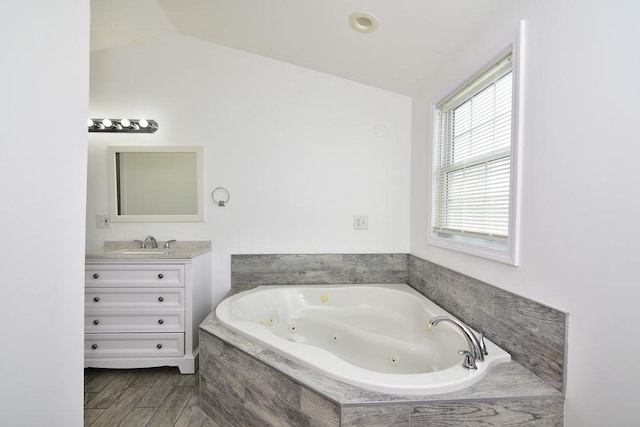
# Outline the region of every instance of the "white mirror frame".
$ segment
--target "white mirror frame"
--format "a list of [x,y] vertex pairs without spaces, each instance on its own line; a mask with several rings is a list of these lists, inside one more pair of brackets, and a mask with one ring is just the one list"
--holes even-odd
[[[109,208],[110,222],[200,222],[204,221],[204,161],[203,148],[198,146],[109,146],[107,155],[108,165]],[[192,215],[124,215],[118,214],[117,191],[116,160],[116,153],[121,153],[124,152],[143,152],[156,153],[161,152],[196,153],[197,183],[197,213]]]

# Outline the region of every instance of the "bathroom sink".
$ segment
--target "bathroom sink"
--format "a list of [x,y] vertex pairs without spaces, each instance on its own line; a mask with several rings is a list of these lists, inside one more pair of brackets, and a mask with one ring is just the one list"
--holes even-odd
[[141,248],[139,249],[123,249],[117,250],[110,252],[111,254],[128,255],[168,255],[168,249],[149,249]]

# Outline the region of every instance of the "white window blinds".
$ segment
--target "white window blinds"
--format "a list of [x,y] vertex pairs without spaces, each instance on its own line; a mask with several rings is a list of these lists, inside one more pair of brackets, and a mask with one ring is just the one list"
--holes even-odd
[[441,236],[463,236],[497,243],[508,239],[510,211],[510,176],[512,133],[512,115],[513,93],[511,53],[509,53],[459,90],[436,106],[435,124],[434,205],[433,231]]

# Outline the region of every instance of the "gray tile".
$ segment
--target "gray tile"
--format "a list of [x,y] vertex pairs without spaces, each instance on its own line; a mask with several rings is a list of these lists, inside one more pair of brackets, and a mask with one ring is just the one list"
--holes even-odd
[[533,336],[540,336],[544,335],[544,340],[549,346],[554,347],[561,352],[564,348],[564,341],[566,314],[525,298],[517,296],[505,291],[500,290],[495,293],[495,313],[496,317],[505,318],[509,318],[516,321],[524,327]]
[[183,411],[173,427],[197,427],[202,426],[205,421],[207,417],[201,410],[198,404],[199,402],[199,396],[195,394],[190,400],[186,407]]
[[409,283],[423,293],[430,299],[475,329],[483,332],[488,338],[513,355],[512,359],[522,364],[561,391],[564,383],[565,338],[567,315],[562,312],[495,287],[441,266],[410,256],[409,265]]
[[110,427],[119,424],[129,413],[135,406],[136,404],[148,390],[148,387],[129,387],[107,408],[100,415],[90,426],[97,427],[105,426]]
[[191,398],[197,393],[197,386],[175,386],[172,392],[158,409],[148,423],[147,426],[151,427],[158,426],[173,426]]
[[325,284],[354,284],[363,283],[362,273],[360,273],[355,270],[350,269],[346,270],[325,270],[305,271],[302,278],[299,280],[298,284],[302,285]]
[[[258,390],[254,389],[253,384],[248,383],[246,389],[246,398],[244,402],[245,408],[261,421],[262,425],[281,427],[299,426],[310,425],[309,419],[301,412],[297,408],[299,401],[292,397],[287,396],[286,393],[281,393],[286,399],[281,399],[271,394],[265,394]],[[277,393],[277,389],[273,390]]]
[[390,270],[388,271],[365,271],[362,275],[362,283],[372,283],[374,284],[379,283],[408,283],[408,275],[406,271],[396,271]]
[[143,407],[141,408],[133,408],[122,421],[120,425],[130,427],[135,427],[139,426],[142,427],[146,426],[155,413],[158,408]]
[[[204,425],[211,427],[216,425],[205,414],[200,411],[198,388],[198,375],[180,375],[178,368],[163,367],[139,369],[114,370],[89,368],[85,369],[85,387],[99,389],[99,392],[84,392],[90,404],[104,406],[103,408],[86,408],[84,415],[84,425],[91,426],[107,425],[112,426],[118,425],[127,426],[147,425],[159,408],[169,406],[171,400],[175,398],[173,391],[176,385],[192,388],[189,400],[183,409],[178,420],[196,420],[191,424],[186,424],[194,427]],[[167,398],[163,400],[156,394],[153,399],[152,389]],[[163,422],[173,423],[173,417],[167,415]],[[151,406],[144,406],[151,400],[155,400]],[[200,422],[196,416],[200,412]],[[109,381],[105,382],[106,377]]]
[[300,398],[300,409],[304,414],[308,415],[313,422],[323,426],[336,425],[340,425],[340,411],[338,405],[321,396],[316,393],[311,391],[304,387],[301,387]]
[[101,391],[104,387],[116,377],[115,373],[111,370],[99,369],[86,369],[85,372],[84,385],[85,383],[85,392],[97,392]]
[[99,417],[101,413],[105,411],[105,409],[90,409],[86,408],[88,409],[84,409],[84,426],[89,426]]
[[350,254],[345,256],[344,254],[345,262],[356,264],[361,271],[366,271],[370,272],[374,271],[385,272],[383,271],[407,272],[408,268],[408,256],[405,254]]
[[173,390],[173,386],[169,385],[160,384],[149,387],[149,391],[140,400],[135,407],[144,408],[144,407],[151,408],[158,408],[163,403]]
[[178,376],[178,381],[175,383],[178,385],[197,385],[198,383],[198,378],[199,378],[197,373],[193,374],[182,374]]
[[208,417],[216,427],[237,427],[232,424],[220,413],[211,405],[203,398],[201,401],[200,406],[202,410]]
[[304,282],[305,272],[301,271],[289,272],[279,272],[256,272],[238,273],[232,274],[232,287],[234,284],[247,285],[251,285],[255,286],[260,285],[296,285]]
[[124,371],[121,375],[117,375],[88,402],[85,404],[85,408],[107,408],[116,401],[120,394],[124,391],[134,382],[136,377],[134,371]]
[[[282,357],[268,350],[262,350],[250,355],[228,343],[211,345],[218,353],[213,356],[201,355],[201,407],[207,415],[221,426],[240,425],[244,426],[281,425],[332,425],[338,412],[342,418],[340,425],[409,425],[407,419],[411,416],[412,425],[432,425],[425,422],[426,413],[432,414],[435,410],[428,405],[443,402],[450,404],[454,401],[468,407],[481,406],[484,412],[507,405],[500,416],[487,420],[487,425],[504,420],[521,421],[508,411],[518,412],[521,404],[524,411],[539,417],[544,422],[558,418],[558,408],[562,408],[563,396],[516,363],[502,364],[491,370],[482,382],[470,388],[456,392],[429,396],[412,396],[390,395],[368,391],[332,380]],[[552,414],[535,415],[535,408],[530,408],[526,402],[534,400],[543,401],[542,409],[549,402]],[[476,420],[471,416],[468,423],[457,420],[456,415],[435,425],[475,425]],[[487,400],[498,402],[485,408]],[[204,341],[214,341],[219,339],[212,337]],[[342,410],[333,402],[341,402]],[[207,330],[200,335],[211,335]],[[415,406],[415,411],[406,409]],[[208,327],[215,329],[211,322]],[[448,424],[453,418],[456,422]]]
[[[480,384],[459,392],[430,396],[431,401],[444,403],[416,403],[416,397],[381,394],[345,385],[317,374],[228,331],[221,330],[211,316],[202,325],[206,331],[214,330],[231,343],[225,343],[207,333],[201,334],[201,408],[219,425],[333,425],[338,413],[334,404],[324,396],[332,396],[331,400],[370,403],[342,406],[342,425],[512,425],[551,426],[562,425],[563,397],[515,363],[501,365],[492,370]],[[262,284],[375,283],[408,282],[416,289],[473,327],[483,331],[496,343],[512,353],[514,360],[519,361],[557,388],[561,388],[563,382],[566,315],[543,305],[532,302],[477,280],[413,256],[402,254],[367,254],[323,255],[292,254],[288,255],[268,255],[232,256],[232,283],[234,287]],[[250,355],[258,357],[272,366],[278,366],[277,370],[256,361]],[[408,406],[395,403],[400,401],[414,402],[410,412]],[[546,394],[552,397],[539,399],[521,396],[542,396]],[[488,395],[493,395],[495,400],[487,401]],[[243,352],[235,349],[236,345],[242,346]],[[309,389],[297,383],[309,385]]]
[[475,402],[454,402],[414,406],[411,416],[411,425],[442,427],[461,426],[514,426],[539,427],[563,427],[563,403],[558,400],[541,400],[535,400]]
[[84,395],[83,405],[87,405],[85,404],[90,401],[96,394],[97,393],[91,393],[85,392]]
[[137,377],[131,386],[153,386],[163,374],[166,375],[166,371],[159,369],[143,369],[138,372]]
[[290,271],[313,271],[318,270],[333,271],[342,269],[343,265],[343,255],[335,254],[292,254],[288,255],[277,255],[277,268],[279,272]]
[[232,273],[270,272],[277,272],[277,255],[232,255],[231,260],[231,269]]
[[368,406],[347,406],[343,408],[342,415],[342,426],[386,427],[396,426],[399,427],[410,427],[410,417],[411,405],[370,405]]
[[[217,350],[215,355],[205,355],[201,363],[201,395],[206,404],[202,408],[211,418],[220,424],[227,422],[242,425],[326,425],[327,420],[338,420],[337,410],[333,404],[322,404],[324,399],[311,395],[298,384],[276,370],[229,345],[223,345],[220,352],[220,346],[214,345]],[[203,339],[207,341],[212,341],[211,337]]]
[[[230,398],[224,394],[218,386],[219,381],[213,381],[206,376],[201,374],[200,387],[200,393],[201,399],[200,406],[204,413],[215,422],[221,426],[228,426],[233,425],[226,419],[233,419],[233,414],[239,414],[242,410],[242,402]],[[237,410],[231,406],[235,403],[238,406]],[[227,403],[228,400],[231,404]]]
[[345,283],[404,283],[408,281],[407,264],[409,257],[405,254],[286,254],[282,255],[232,255],[232,286],[241,285],[261,285],[265,284],[278,285],[341,284]]

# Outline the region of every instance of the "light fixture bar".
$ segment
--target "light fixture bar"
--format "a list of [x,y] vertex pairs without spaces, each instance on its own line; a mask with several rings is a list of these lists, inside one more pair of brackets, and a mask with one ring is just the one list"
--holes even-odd
[[137,119],[114,119],[92,118],[88,120],[88,132],[109,132],[113,133],[117,132],[122,133],[155,133],[158,129],[158,124],[155,120]]

